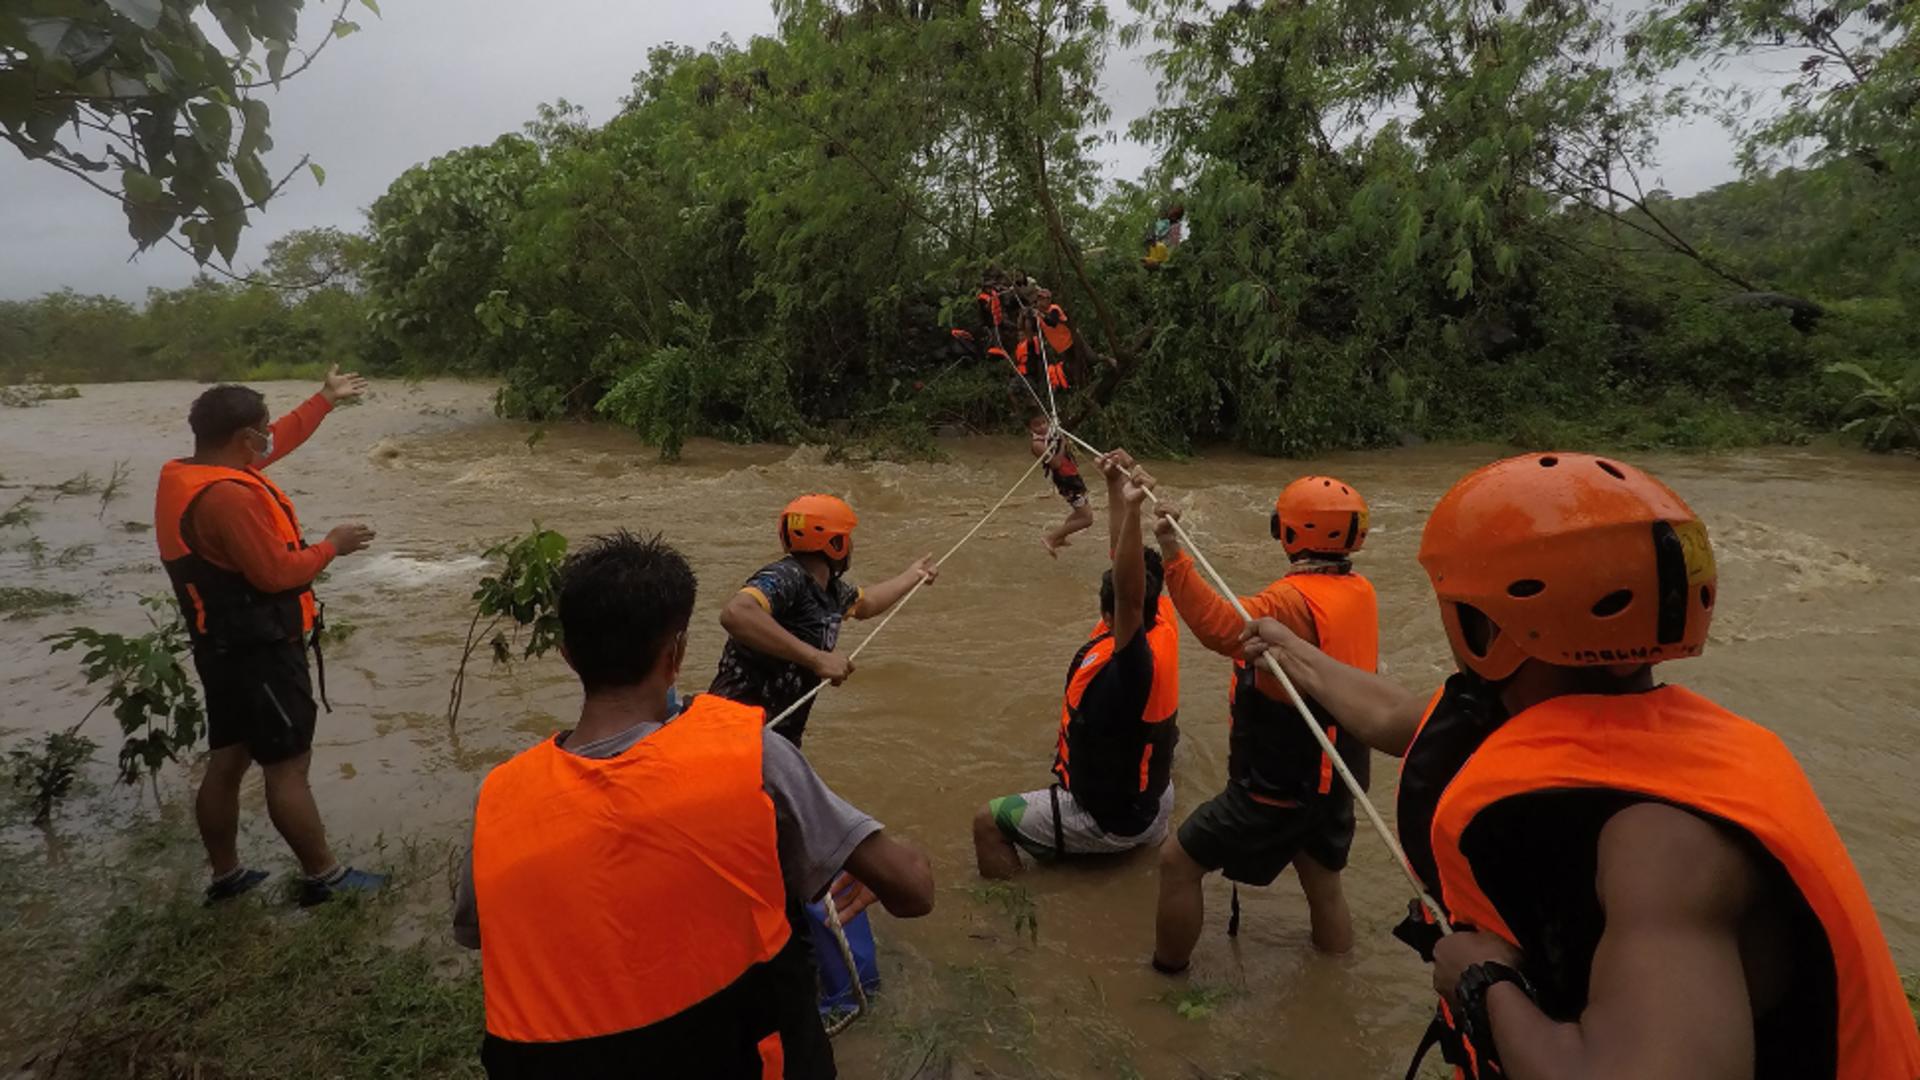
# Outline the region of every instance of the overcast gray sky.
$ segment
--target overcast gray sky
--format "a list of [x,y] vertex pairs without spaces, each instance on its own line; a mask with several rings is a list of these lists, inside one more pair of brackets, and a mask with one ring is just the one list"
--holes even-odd
[[[283,168],[308,151],[329,175],[323,188],[302,176],[289,185],[245,234],[238,265],[255,263],[269,240],[289,230],[320,225],[359,228],[364,209],[407,167],[452,149],[491,140],[530,119],[537,104],[563,97],[584,107],[596,123],[610,118],[649,48],[666,41],[701,46],[728,33],[739,41],[773,29],[768,0],[391,0],[384,0],[380,20],[355,6],[362,32],[335,42],[314,66],[270,98],[276,148],[269,162]],[[191,258],[167,246],[128,262],[132,247],[117,206],[66,176],[5,149],[0,161],[0,298],[21,298],[64,287],[141,299],[149,286],[179,286],[196,272]],[[1731,143],[1721,131],[1702,123],[1665,140],[1662,176],[1666,188],[1683,195],[1733,177]],[[1154,80],[1141,55],[1115,52],[1104,85],[1116,133],[1153,105]],[[1136,177],[1148,161],[1148,150],[1121,137],[1105,151],[1111,176]],[[332,5],[308,0],[308,26],[319,29]]]

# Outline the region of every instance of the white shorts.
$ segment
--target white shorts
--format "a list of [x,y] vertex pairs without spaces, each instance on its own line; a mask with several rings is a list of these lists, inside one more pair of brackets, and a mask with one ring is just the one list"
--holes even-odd
[[1105,832],[1067,790],[1056,785],[1034,791],[995,798],[987,805],[1000,832],[1036,858],[1119,853],[1160,843],[1167,835],[1174,801],[1174,788],[1170,782],[1161,796],[1154,821],[1145,831],[1128,837]]

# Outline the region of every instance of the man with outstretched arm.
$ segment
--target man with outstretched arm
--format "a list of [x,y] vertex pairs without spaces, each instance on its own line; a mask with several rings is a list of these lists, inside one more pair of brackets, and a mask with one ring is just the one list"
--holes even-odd
[[924,580],[931,585],[940,574],[931,554],[923,556],[898,575],[866,588],[857,587],[844,578],[852,565],[856,516],[851,506],[834,495],[810,494],[791,501],[779,516],[778,533],[785,556],[754,573],[723,609],[720,621],[728,635],[709,692],[746,705],[765,708],[770,718],[778,718],[798,702],[800,706],[774,729],[800,747],[814,702],[801,700],[823,681],[838,686],[855,670],[851,659],[835,651],[845,616],[866,620],[883,616]]
[[1420,547],[1459,671],[1425,700],[1376,675],[1336,662],[1272,619],[1248,627],[1247,656],[1270,655],[1344,731],[1403,759],[1397,822],[1409,863],[1458,931],[1445,939],[1419,909],[1395,933],[1429,958],[1442,1004],[1420,1052],[1435,1044],[1464,1076],[1543,1080],[1615,1076],[1644,1080],[1911,1080],[1920,1074],[1920,1037],[1873,907],[1846,850],[1794,756],[1768,731],[1681,687],[1656,683],[1652,665],[1701,653],[1719,588],[1706,526],[1674,492],[1631,465],[1583,454],[1530,454],[1489,465],[1457,483],[1430,516]]
[[[568,558],[557,586],[563,653],[585,690],[578,723],[493,769],[482,785],[453,921],[455,939],[481,953],[486,1013],[483,1063],[492,1077],[682,1077],[813,1080],[835,1076],[832,1053],[817,1010],[817,984],[803,907],[833,887],[846,920],[876,901],[895,917],[924,917],[935,903],[929,861],[829,790],[793,744],[765,727],[765,710],[703,693],[674,713],[669,697],[685,656],[697,582],[684,558],[660,539],[620,534],[599,538]],[[835,882],[843,867],[863,884]]]
[[242,866],[237,851],[240,784],[251,764],[261,765],[270,820],[301,864],[300,904],[322,903],[338,892],[377,890],[386,878],[341,864],[332,852],[308,781],[317,711],[305,650],[318,642],[319,607],[310,584],[334,559],[365,548],[374,538],[373,530],[357,523],[338,526],[317,544],[307,545],[290,498],[261,472],[303,445],[338,402],[356,399],[366,390],[366,380],[335,367],[314,396],[271,425],[262,394],[246,386],[217,385],[198,396],[188,416],[195,443],[193,456],[164,463],[156,492],[155,536],[193,645],[194,663],[204,690],[211,753],[195,801],[196,820],[212,866],[207,902],[236,898],[266,880],[267,872]]
[[1142,546],[1140,514],[1155,481],[1123,451],[1113,451],[1096,462],[1108,481],[1111,564],[1100,584],[1100,619],[1068,665],[1052,769],[1054,780],[1048,788],[994,798],[977,812],[972,825],[977,867],[983,878],[1010,879],[1021,870],[1021,850],[1043,860],[1125,852],[1158,844],[1166,834],[1174,800],[1171,767],[1178,736],[1178,625],[1161,593],[1160,560]]

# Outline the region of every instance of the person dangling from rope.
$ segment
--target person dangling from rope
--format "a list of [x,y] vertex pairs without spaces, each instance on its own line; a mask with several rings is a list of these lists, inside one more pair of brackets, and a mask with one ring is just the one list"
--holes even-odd
[[1043,467],[1056,490],[1069,506],[1069,513],[1066,519],[1043,534],[1042,543],[1050,556],[1057,558],[1059,549],[1070,545],[1070,538],[1094,524],[1086,483],[1080,473],[1070,448],[1044,413],[1037,413],[1028,420],[1031,452],[1043,461]]
[[992,799],[974,816],[973,833],[978,870],[985,879],[1006,879],[1021,871],[1021,850],[1042,861],[1151,848],[1165,836],[1173,807],[1172,762],[1178,738],[1178,627],[1170,604],[1162,597],[1159,558],[1142,547],[1140,515],[1153,480],[1121,450],[1098,460],[1108,483],[1112,563],[1101,584],[1101,619],[1069,664],[1052,771],[1055,781],[1047,788]]
[[[755,573],[724,607],[720,621],[729,636],[709,692],[739,703],[764,708],[770,716],[779,715],[823,681],[839,685],[854,671],[851,660],[834,652],[845,616],[866,620],[882,616],[923,579],[931,583],[940,573],[930,553],[894,577],[865,590],[844,580],[853,556],[853,532],[858,520],[851,506],[835,496],[815,494],[796,498],[780,513],[778,533],[785,556]],[[801,744],[811,707],[811,700],[774,728],[797,746]]]

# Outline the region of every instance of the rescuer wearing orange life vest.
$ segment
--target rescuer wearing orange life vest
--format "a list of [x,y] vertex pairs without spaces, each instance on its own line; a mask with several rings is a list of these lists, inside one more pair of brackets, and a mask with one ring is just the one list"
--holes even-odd
[[195,802],[196,820],[212,869],[206,899],[210,903],[238,896],[265,881],[267,872],[242,866],[237,849],[240,784],[251,764],[261,765],[270,819],[294,853],[304,873],[299,897],[302,906],[324,902],[336,892],[377,889],[385,878],[340,864],[329,846],[308,778],[317,710],[305,652],[310,640],[317,643],[318,608],[310,584],[333,559],[367,547],[375,533],[361,524],[338,525],[319,543],[307,545],[290,498],[261,472],[303,444],[338,402],[356,399],[366,390],[366,380],[334,368],[316,395],[271,425],[262,394],[243,386],[217,385],[198,396],[189,412],[195,454],[161,466],[153,527],[193,648],[194,663],[203,687],[211,754]]
[[1875,913],[1846,849],[1796,760],[1776,736],[1693,692],[1653,680],[1653,664],[1700,654],[1719,595],[1714,558],[1704,524],[1676,494],[1638,468],[1588,454],[1554,453],[1509,458],[1471,473],[1442,499],[1427,523],[1420,549],[1459,670],[1429,701],[1324,654],[1272,619],[1249,627],[1248,656],[1268,650],[1345,731],[1402,758],[1397,827],[1411,865],[1460,931],[1446,938],[1413,916],[1396,933],[1431,959],[1441,1006],[1420,1053],[1436,1043],[1461,1076],[1524,1079],[1601,1076],[1656,1080],[1909,1080],[1920,1075],[1920,1037]]
[[1021,870],[1020,849],[1042,859],[1122,852],[1156,844],[1165,835],[1174,799],[1170,769],[1178,736],[1178,627],[1169,605],[1161,596],[1160,566],[1140,542],[1140,507],[1155,482],[1122,450],[1097,459],[1109,485],[1112,565],[1101,584],[1101,619],[1069,664],[1049,788],[995,798],[977,813],[973,827],[977,866],[983,878],[1009,879]]
[[897,917],[918,917],[931,911],[935,893],[929,862],[825,787],[797,749],[765,727],[765,710],[699,694],[675,714],[669,695],[681,666],[698,583],[684,559],[665,542],[619,534],[598,539],[570,557],[559,574],[557,605],[563,653],[585,689],[578,724],[495,767],[480,786],[464,880],[456,892],[455,940],[480,951],[485,1003],[484,1066],[493,1078],[701,1077],[716,1080],[819,1080],[836,1074],[817,1006],[817,983],[801,906],[826,892],[844,867],[865,885],[837,895],[849,919],[876,900]]
[[[850,505],[835,496],[815,494],[794,499],[781,513],[777,531],[786,556],[756,572],[723,608],[720,622],[728,636],[709,692],[740,703],[765,708],[771,718],[779,715],[823,681],[839,686],[854,670],[851,660],[834,652],[845,616],[868,620],[885,614],[924,578],[930,585],[940,574],[931,554],[917,560],[899,575],[864,590],[844,580],[853,556],[853,531],[859,520]],[[813,703],[808,701],[774,729],[800,746]]]
[[[1276,680],[1244,660],[1237,660],[1229,695],[1230,729],[1227,784],[1221,793],[1195,810],[1162,848],[1154,966],[1169,974],[1185,969],[1200,935],[1204,916],[1203,878],[1216,869],[1236,883],[1266,886],[1291,864],[1309,904],[1313,945],[1323,952],[1343,953],[1352,946],[1352,923],[1340,876],[1347,863],[1355,829],[1353,799]],[[1330,654],[1368,672],[1377,667],[1378,619],[1374,589],[1367,579],[1353,571],[1351,558],[1363,546],[1370,525],[1367,504],[1354,488],[1329,476],[1308,476],[1293,481],[1279,495],[1269,522],[1272,538],[1281,543],[1291,565],[1288,574],[1242,603],[1255,618],[1274,617]],[[1238,658],[1244,623],[1229,602],[1212,591],[1172,527],[1178,512],[1162,506],[1156,531],[1166,565],[1168,590],[1181,617],[1208,649]],[[1326,732],[1347,765],[1364,785],[1369,774],[1368,748],[1350,735],[1328,725]]]

